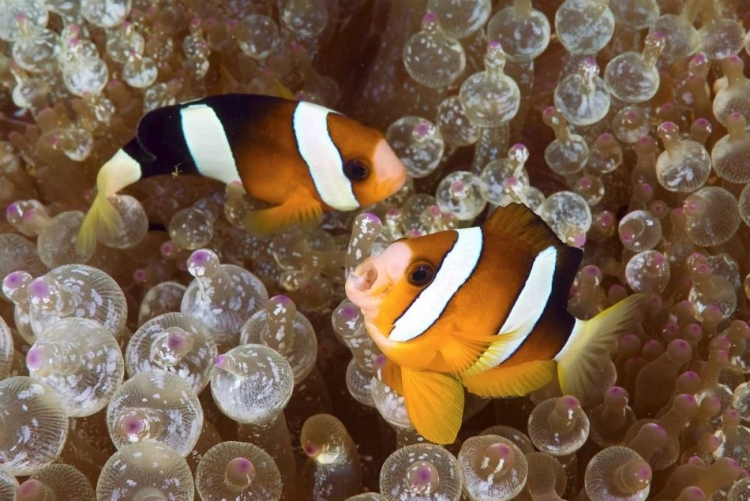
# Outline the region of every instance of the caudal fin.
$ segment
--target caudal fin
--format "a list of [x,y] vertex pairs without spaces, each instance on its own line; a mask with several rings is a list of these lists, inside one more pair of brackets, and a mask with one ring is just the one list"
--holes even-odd
[[133,139],[128,145],[116,152],[114,156],[103,165],[97,174],[97,196],[85,217],[78,235],[76,245],[76,252],[79,257],[90,257],[93,253],[98,237],[113,235],[121,229],[123,224],[121,216],[108,198],[141,178],[141,167],[137,160],[124,150],[132,145],[139,148],[137,139]]
[[616,348],[618,338],[636,325],[641,321],[645,297],[642,293],[630,296],[598,314],[590,320],[577,320],[572,333],[566,344],[556,357],[559,383],[564,394],[573,395],[581,398],[586,396],[588,389],[595,385],[600,373],[601,360]]
[[97,240],[99,236],[114,235],[122,226],[122,220],[120,215],[114,206],[103,193],[99,190],[91,207],[85,216],[76,241],[76,252],[79,257],[89,257],[93,255]]

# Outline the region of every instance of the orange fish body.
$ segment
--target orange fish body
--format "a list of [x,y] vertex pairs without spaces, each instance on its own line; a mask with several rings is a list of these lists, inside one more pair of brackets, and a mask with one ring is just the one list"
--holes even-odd
[[365,126],[352,119],[316,104],[266,96],[227,93],[153,110],[140,119],[136,135],[103,166],[97,177],[98,196],[87,216],[79,236],[79,249],[92,250],[98,233],[117,230],[120,217],[106,198],[142,178],[176,172],[200,174],[226,183],[241,182],[250,196],[268,203],[273,207],[251,213],[245,223],[247,231],[264,234],[282,230],[297,223],[317,222],[325,210],[352,210],[375,203],[398,191],[406,180],[405,168],[379,131]]
[[641,296],[633,296],[587,322],[575,319],[567,310],[567,295],[583,256],[581,250],[564,245],[541,219],[524,205],[513,204],[496,210],[483,226],[440,232],[422,237],[395,241],[379,256],[366,259],[347,280],[346,289],[349,299],[361,308],[369,334],[390,360],[383,369],[383,380],[403,396],[409,417],[423,437],[437,443],[453,443],[460,426],[463,408],[463,388],[483,397],[523,396],[551,382],[557,373],[565,393],[582,393],[594,370],[588,362],[591,351],[613,349],[616,337],[631,325],[634,310],[640,308]]

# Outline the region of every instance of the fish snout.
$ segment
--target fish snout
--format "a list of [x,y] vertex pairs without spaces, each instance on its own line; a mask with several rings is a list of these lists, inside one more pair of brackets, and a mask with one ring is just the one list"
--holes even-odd
[[361,309],[366,318],[372,317],[377,314],[383,295],[387,290],[391,283],[389,275],[377,258],[370,257],[363,261],[360,265],[355,268],[346,280],[345,289],[347,297],[356,305]]
[[351,288],[352,290],[365,294],[372,295],[374,287],[378,282],[378,280],[383,278],[376,265],[372,259],[367,259],[354,269],[347,281],[347,289]]

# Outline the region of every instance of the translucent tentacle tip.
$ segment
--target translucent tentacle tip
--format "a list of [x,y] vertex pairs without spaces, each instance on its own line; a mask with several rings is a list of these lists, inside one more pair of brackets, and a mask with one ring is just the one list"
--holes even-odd
[[215,359],[215,363],[216,367],[223,370],[226,369],[228,360],[226,355],[224,354],[220,354],[222,355],[218,355]]
[[30,274],[24,271],[16,271],[7,275],[4,279],[2,284],[2,288],[5,295],[12,299],[16,294],[18,292],[22,292],[23,290],[32,280]]
[[569,420],[574,420],[581,415],[582,411],[580,403],[576,397],[569,395],[558,398],[555,404],[555,412],[562,416],[566,416]]
[[489,445],[485,450],[484,454],[478,457],[478,468],[483,474],[490,475],[494,473],[506,472],[513,468],[515,461],[515,455],[511,447],[503,443],[497,443]]
[[313,458],[317,456],[321,452],[321,447],[317,444],[310,440],[306,440],[303,446],[304,451],[307,456]]
[[[354,228],[358,228],[362,231],[369,231],[368,228],[372,226],[377,226],[382,224],[380,218],[376,215],[372,213],[363,213],[356,217]],[[392,216],[390,209],[386,214],[386,217]]]
[[388,359],[387,358],[384,354],[380,354],[375,357],[374,364],[374,366],[378,369],[382,369],[385,365]]
[[439,475],[437,469],[432,463],[425,461],[417,461],[410,466],[407,471],[406,479],[412,493],[423,495],[428,495],[434,492],[437,488],[439,484]]
[[629,396],[628,392],[623,388],[615,386],[609,388],[604,395],[604,399],[605,405],[612,407],[618,407],[622,408],[626,406],[628,402]]
[[643,437],[647,439],[647,441],[656,445],[660,447],[668,441],[668,435],[665,429],[660,425],[656,423],[646,423],[639,431],[638,435],[643,434]]
[[[711,132],[711,124],[707,119],[703,118],[697,118],[693,123],[693,125],[695,125],[699,127],[708,129],[708,132]],[[744,118],[741,113],[737,112],[733,112],[731,116],[735,118]]]
[[686,341],[681,339],[677,339],[670,342],[667,349],[667,352],[670,359],[678,363],[686,363],[692,356],[692,346]]
[[438,22],[438,16],[433,12],[427,12],[424,16],[422,20],[422,29],[425,30],[434,27]]
[[509,159],[512,159],[519,163],[524,163],[528,160],[529,156],[529,152],[526,146],[522,143],[516,143],[509,149],[508,156]]
[[18,499],[21,500],[44,499],[43,493],[45,486],[42,482],[36,479],[28,479],[19,486],[18,491]]
[[351,304],[343,305],[339,310],[339,314],[342,319],[346,322],[350,322],[354,321],[359,318],[361,312],[357,307]]
[[133,271],[133,281],[138,284],[145,284],[147,280],[147,273],[145,269],[144,268],[140,268]]
[[647,462],[640,458],[635,458],[622,465],[616,472],[616,482],[621,490],[632,493],[635,493],[648,487],[652,478],[652,470]]
[[418,139],[419,138],[423,138],[429,134],[432,130],[432,129],[428,123],[421,122],[415,126],[414,132]]
[[175,255],[176,251],[175,245],[171,242],[168,241],[163,243],[160,248],[160,251],[163,257],[168,258],[172,257]]
[[225,469],[225,478],[229,484],[240,487],[247,487],[254,480],[256,473],[256,469],[252,462],[248,459],[243,457],[237,457],[228,462]]
[[294,303],[288,296],[282,295],[278,295],[269,299],[269,304],[274,305],[274,312],[281,312],[276,308],[280,308],[289,309],[294,308]]
[[42,347],[38,346],[33,346],[27,354],[26,359],[26,363],[28,368],[35,371],[40,370],[44,362],[44,351]]
[[684,488],[678,499],[680,501],[705,501],[705,494],[703,490],[696,486],[691,486]]
[[167,339],[167,347],[173,350],[179,350],[185,347],[189,339],[183,334],[184,331],[181,332],[177,331],[169,331]]
[[44,277],[39,277],[30,283],[29,290],[32,300],[35,299],[40,302],[48,299],[51,293],[51,289]]
[[17,202],[13,202],[7,206],[6,211],[6,220],[10,221],[13,217],[21,214],[21,212],[19,208],[19,204]]
[[594,58],[586,58],[581,62],[580,69],[581,75],[587,79],[591,80],[598,75],[600,70]]
[[131,414],[123,417],[120,422],[119,427],[123,435],[127,437],[138,437],[142,435],[146,429],[147,426],[145,421],[141,416]]
[[195,277],[211,276],[218,270],[219,262],[218,256],[212,251],[208,249],[200,249],[193,252],[188,259],[188,272]]

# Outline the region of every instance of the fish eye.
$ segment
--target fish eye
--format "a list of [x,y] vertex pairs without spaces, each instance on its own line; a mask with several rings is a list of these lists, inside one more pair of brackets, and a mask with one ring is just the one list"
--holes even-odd
[[347,178],[353,181],[362,181],[368,178],[370,173],[369,167],[363,162],[359,160],[348,160],[344,165],[344,173]]
[[421,287],[430,283],[434,276],[434,270],[432,266],[425,263],[421,263],[412,268],[408,276],[409,283],[415,286]]

